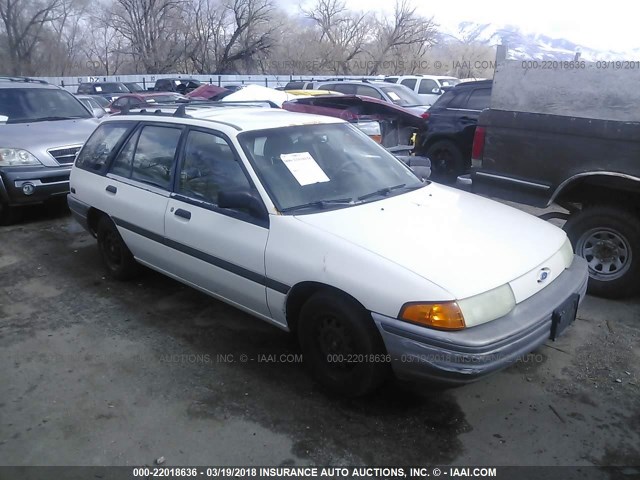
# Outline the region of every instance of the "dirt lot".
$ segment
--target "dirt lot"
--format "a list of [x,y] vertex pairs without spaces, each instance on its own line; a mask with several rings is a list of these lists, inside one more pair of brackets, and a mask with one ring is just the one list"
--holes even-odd
[[[572,328],[555,343],[550,342],[508,370],[473,385],[442,391],[429,386],[393,383],[371,399],[345,400],[327,395],[310,380],[298,359],[295,343],[283,332],[152,271],[133,283],[118,283],[104,277],[94,239],[80,228],[66,212],[32,214],[21,224],[0,229],[0,465],[151,465],[156,457],[165,456],[167,465],[294,465],[317,464],[350,465],[370,464],[555,465],[640,465],[640,299],[616,302],[587,297]],[[592,477],[603,473],[592,468]]]

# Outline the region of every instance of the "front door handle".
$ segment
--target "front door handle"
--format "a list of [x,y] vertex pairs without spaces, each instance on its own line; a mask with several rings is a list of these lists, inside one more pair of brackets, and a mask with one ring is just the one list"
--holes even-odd
[[174,215],[178,216],[187,220],[190,220],[191,216],[191,212],[183,209],[178,208],[175,212]]
[[117,193],[117,189],[116,187],[112,185],[108,185],[105,190],[110,193],[115,194]]

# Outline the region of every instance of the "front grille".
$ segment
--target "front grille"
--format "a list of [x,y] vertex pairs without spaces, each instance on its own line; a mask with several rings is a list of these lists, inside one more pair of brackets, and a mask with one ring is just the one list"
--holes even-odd
[[58,163],[62,165],[69,164],[73,163],[77,154],[81,147],[82,146],[75,146],[71,147],[67,147],[52,149],[48,150],[48,152]]

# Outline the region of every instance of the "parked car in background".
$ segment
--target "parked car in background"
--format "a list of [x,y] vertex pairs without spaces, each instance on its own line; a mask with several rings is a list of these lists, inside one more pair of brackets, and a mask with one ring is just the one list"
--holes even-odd
[[94,95],[101,96],[111,101],[119,96],[130,92],[128,88],[121,82],[94,82],[90,83],[82,83],[79,85],[76,93],[80,95]]
[[175,92],[184,95],[194,90],[203,84],[196,79],[182,78],[164,78],[156,80],[153,91],[160,92]]
[[426,114],[427,120],[427,133],[422,139],[422,149],[431,160],[434,178],[448,182],[455,181],[457,176],[468,172],[471,165],[471,157],[474,135],[479,115],[485,109],[490,107],[492,80],[461,83],[442,95]]
[[456,77],[446,76],[420,75],[405,75],[401,76],[391,76],[385,77],[384,82],[397,83],[406,86],[417,94],[428,104],[433,105],[444,92],[446,90],[451,88],[461,82]]
[[393,373],[403,378],[436,379],[455,384],[469,382],[506,367],[550,339],[556,339],[573,322],[587,286],[586,261],[575,256],[563,230],[516,209],[462,191],[419,180],[404,164],[352,125],[338,119],[265,108],[229,107],[194,108],[187,106],[169,115],[131,115],[106,119],[85,144],[72,170],[69,204],[76,219],[95,236],[107,273],[118,280],[135,276],[139,262],[295,335],[314,378],[327,388],[349,396],[363,395],[379,387]]
[[[99,106],[103,108],[107,113],[111,113],[110,112],[109,106],[111,102],[107,99],[105,97],[97,95],[91,95],[93,96],[89,96],[94,102],[99,104]],[[76,94],[78,96],[82,96],[77,94]]]
[[315,89],[335,91],[347,95],[353,95],[366,96],[386,101],[393,104],[406,108],[420,115],[425,113],[431,105],[426,103],[412,91],[404,86],[391,84],[384,82],[354,81],[344,80],[346,81],[318,82],[313,84]]
[[135,82],[123,82],[124,84],[131,93],[144,92],[145,90],[139,83]]
[[186,94],[186,97],[193,99],[203,99],[215,101],[219,100],[234,92],[226,88],[215,85],[209,84],[203,84],[190,92]]
[[77,152],[99,122],[81,102],[78,98],[61,88],[42,81],[22,78],[0,77],[0,224],[14,223],[19,217],[21,206],[39,204],[54,198],[63,198],[69,191],[69,173]]
[[310,80],[306,81],[299,80],[301,81],[291,81],[286,84],[283,88],[283,90],[303,90],[314,89],[314,81]]
[[99,97],[87,95],[75,95],[92,113],[96,118],[101,118],[107,115],[107,111],[102,106],[102,105],[95,99]]
[[110,103],[109,108],[112,113],[117,113],[125,109],[152,107],[154,105],[160,103],[173,103],[182,100],[188,100],[185,96],[180,94],[168,92],[143,92],[139,93],[133,93],[122,95],[112,102]]

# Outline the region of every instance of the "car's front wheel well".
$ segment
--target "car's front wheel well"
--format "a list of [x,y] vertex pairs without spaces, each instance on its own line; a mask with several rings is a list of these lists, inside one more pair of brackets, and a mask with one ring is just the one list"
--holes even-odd
[[366,309],[357,299],[345,292],[329,285],[318,282],[302,282],[292,287],[287,296],[285,308],[287,324],[290,330],[295,333],[297,329],[297,325],[302,307],[314,294],[320,291],[329,291],[348,298],[352,301],[356,303],[364,310]]

